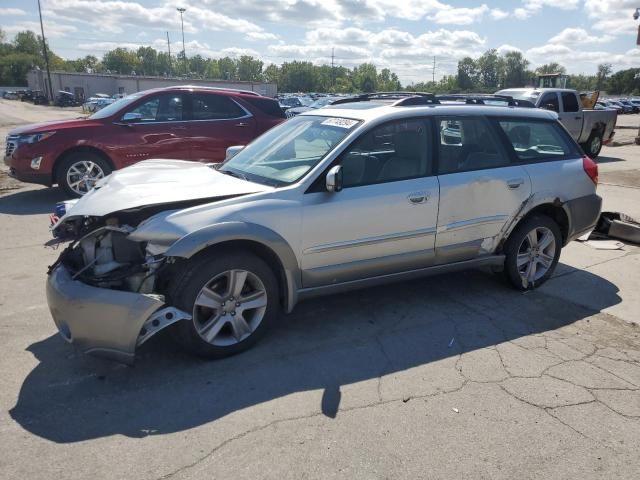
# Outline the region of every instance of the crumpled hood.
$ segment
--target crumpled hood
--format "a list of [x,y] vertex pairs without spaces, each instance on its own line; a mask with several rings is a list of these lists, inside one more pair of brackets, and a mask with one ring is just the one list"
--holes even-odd
[[247,181],[220,173],[209,165],[195,162],[176,160],[147,160],[114,172],[97,184],[95,188],[76,202],[60,220],[58,224],[71,217],[82,216],[102,216],[118,211],[145,206],[200,199],[210,199],[214,201],[216,197],[225,197],[260,192],[272,189],[271,187]]

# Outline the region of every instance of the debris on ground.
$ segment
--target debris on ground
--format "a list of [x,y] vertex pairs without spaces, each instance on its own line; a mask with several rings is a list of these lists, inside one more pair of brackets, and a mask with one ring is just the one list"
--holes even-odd
[[623,249],[624,243],[617,241],[606,241],[611,238],[634,244],[640,244],[640,222],[620,212],[602,212],[594,230],[583,235],[577,239],[594,248],[601,249],[612,250]]

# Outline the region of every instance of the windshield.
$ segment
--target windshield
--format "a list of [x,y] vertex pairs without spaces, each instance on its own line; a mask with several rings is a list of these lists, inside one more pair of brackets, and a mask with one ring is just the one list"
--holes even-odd
[[360,122],[352,119],[332,117],[310,116],[299,116],[291,119],[273,128],[255,140],[223,165],[219,170],[243,177],[250,181],[278,186],[294,183],[301,178],[323,159],[325,155],[347,136]]
[[88,118],[93,119],[103,119],[111,116],[116,113],[121,109],[132,103],[136,100],[140,98],[143,94],[142,92],[130,95],[124,98],[118,100],[95,113]]

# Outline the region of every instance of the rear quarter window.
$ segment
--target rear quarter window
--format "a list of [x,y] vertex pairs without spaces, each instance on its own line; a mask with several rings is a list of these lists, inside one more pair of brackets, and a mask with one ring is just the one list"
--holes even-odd
[[580,151],[564,130],[556,122],[515,119],[503,119],[498,122],[500,127],[504,132],[517,157],[521,161],[549,160],[581,155]]
[[276,100],[270,98],[255,96],[248,96],[246,97],[242,97],[242,100],[250,104],[265,114],[279,118],[286,118],[285,114]]

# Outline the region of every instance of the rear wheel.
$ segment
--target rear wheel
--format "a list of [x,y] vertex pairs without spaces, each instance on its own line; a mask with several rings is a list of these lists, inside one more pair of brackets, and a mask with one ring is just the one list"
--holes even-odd
[[599,154],[601,150],[603,143],[603,137],[601,133],[594,131],[590,136],[588,140],[582,146],[584,151],[590,158],[595,159]]
[[188,262],[182,275],[177,276],[171,289],[171,300],[176,307],[192,314],[192,320],[181,322],[176,325],[176,338],[181,345],[194,354],[215,358],[225,357],[245,350],[251,346],[266,332],[277,316],[279,311],[277,279],[268,265],[258,257],[248,253],[217,251],[207,255],[196,257]]
[[62,161],[57,171],[57,182],[69,197],[81,197],[94,187],[95,183],[111,173],[112,169],[108,162],[96,153],[88,152],[77,152],[69,155]]
[[562,239],[559,227],[551,218],[544,216],[532,216],[519,225],[512,233],[505,245],[505,275],[515,288],[522,290],[527,290],[535,288],[541,285],[551,277],[559,259],[562,245]]

